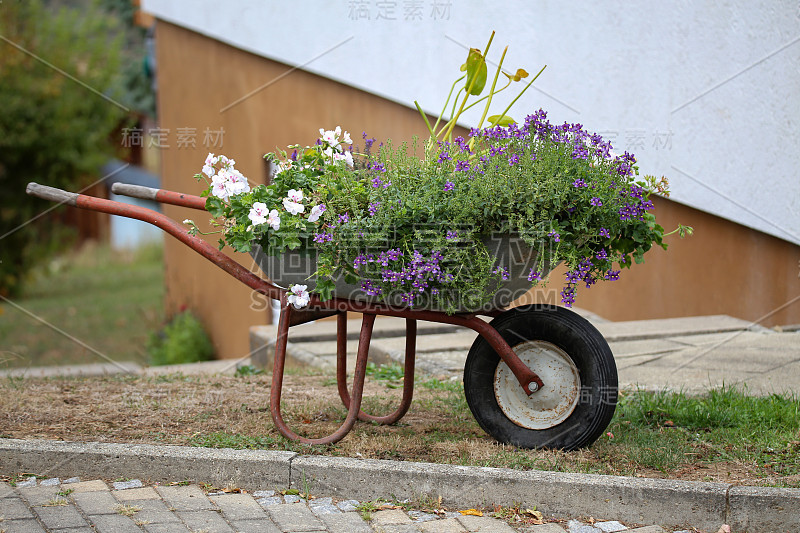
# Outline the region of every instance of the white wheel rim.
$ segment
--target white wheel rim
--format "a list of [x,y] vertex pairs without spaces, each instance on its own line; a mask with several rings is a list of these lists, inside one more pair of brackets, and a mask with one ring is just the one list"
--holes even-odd
[[506,363],[501,360],[496,369],[494,381],[494,392],[500,408],[511,421],[524,428],[539,430],[551,428],[561,423],[571,415],[580,400],[581,381],[577,367],[569,356],[556,345],[544,341],[526,341],[512,348],[522,362],[538,374],[544,384],[541,389],[528,396]]

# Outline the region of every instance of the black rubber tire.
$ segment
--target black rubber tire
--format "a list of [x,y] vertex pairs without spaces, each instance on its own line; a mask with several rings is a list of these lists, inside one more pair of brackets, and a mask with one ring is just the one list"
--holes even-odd
[[512,348],[526,341],[543,341],[551,343],[565,352],[577,368],[580,381],[580,393],[578,402],[571,414],[564,421],[545,429],[530,429],[514,423],[499,406],[494,387],[495,374],[500,360],[499,356],[483,337],[479,336],[473,344],[467,357],[464,373],[464,386],[467,403],[479,425],[497,441],[523,448],[548,448],[568,451],[589,446],[602,435],[613,417],[618,397],[618,380],[615,362],[608,344],[598,330],[583,317],[563,307],[544,305],[534,305],[510,309],[490,322]]

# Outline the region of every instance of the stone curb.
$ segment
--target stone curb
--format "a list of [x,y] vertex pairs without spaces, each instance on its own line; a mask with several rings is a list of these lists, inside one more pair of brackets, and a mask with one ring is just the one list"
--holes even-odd
[[568,516],[577,514],[643,523],[658,523],[669,527],[689,524],[706,529],[715,529],[725,522],[735,531],[800,531],[800,489],[786,489],[736,486],[725,484],[539,471],[517,471],[508,469],[318,456],[302,456],[293,452],[197,448],[193,447],[0,439],[0,473],[29,472],[51,476],[95,478],[140,477],[152,483],[182,480],[201,481],[223,486],[229,484],[253,490],[265,486],[285,486],[347,499],[371,500],[379,497],[414,498],[423,495],[441,497],[444,504],[460,507],[521,504],[535,507],[546,515]]

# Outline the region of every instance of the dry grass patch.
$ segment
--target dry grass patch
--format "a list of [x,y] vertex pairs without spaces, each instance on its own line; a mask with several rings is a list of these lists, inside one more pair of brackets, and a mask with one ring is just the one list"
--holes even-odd
[[[418,379],[412,410],[397,424],[390,426],[359,422],[345,439],[334,445],[312,447],[288,441],[278,434],[269,415],[270,375],[235,376],[113,376],[89,378],[7,379],[0,381],[0,425],[4,437],[188,445],[193,446],[288,450],[314,454],[497,467],[580,472],[749,484],[800,486],[797,463],[800,446],[798,430],[788,415],[782,425],[762,432],[772,438],[754,434],[744,443],[738,432],[717,438],[714,424],[741,432],[735,420],[707,421],[708,429],[690,428],[690,422],[676,422],[658,409],[670,410],[654,398],[625,394],[607,434],[589,449],[566,453],[552,450],[523,450],[495,442],[481,430],[468,410],[460,383]],[[307,437],[321,437],[336,430],[346,415],[333,380],[324,374],[287,374],[283,391],[284,420],[297,432]],[[400,402],[401,390],[373,377],[366,383],[364,409],[374,415],[392,412]],[[775,401],[774,416],[778,420],[785,409]],[[723,408],[714,404],[715,413]]]

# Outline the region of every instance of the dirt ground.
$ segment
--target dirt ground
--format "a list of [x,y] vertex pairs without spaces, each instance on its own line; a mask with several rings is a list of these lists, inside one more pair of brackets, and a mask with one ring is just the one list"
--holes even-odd
[[[410,412],[397,424],[388,426],[359,422],[351,433],[336,445],[307,447],[283,439],[276,430],[269,415],[270,377],[263,375],[239,377],[189,377],[177,375],[164,377],[112,376],[99,378],[5,379],[0,382],[0,437],[10,438],[280,449],[316,454],[516,468],[587,472],[756,485],[784,484],[800,486],[800,479],[775,478],[756,466],[726,461],[699,463],[688,458],[684,466],[667,472],[639,467],[614,448],[615,444],[603,439],[588,449],[572,452],[522,450],[499,444],[486,435],[473,419],[460,392],[417,387]],[[283,414],[288,425],[304,436],[320,437],[336,430],[345,414],[332,376],[286,375],[283,393]],[[399,404],[401,389],[388,388],[384,382],[367,382],[363,409],[372,414],[386,414]]]

